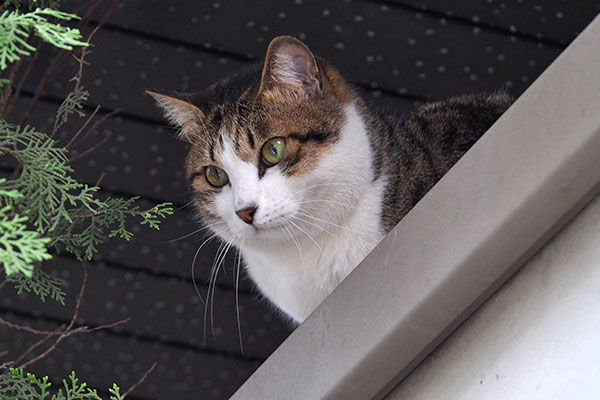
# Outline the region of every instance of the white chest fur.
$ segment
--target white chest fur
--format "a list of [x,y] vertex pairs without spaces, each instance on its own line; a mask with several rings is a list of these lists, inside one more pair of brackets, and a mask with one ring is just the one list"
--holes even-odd
[[312,229],[310,233],[301,228],[301,223],[296,224],[297,228],[289,240],[276,243],[266,240],[247,240],[240,246],[249,274],[266,297],[292,318],[299,322],[303,321],[363,259],[383,237],[380,221],[380,213],[385,183],[382,178],[373,182],[371,168],[372,160],[370,144],[364,124],[354,106],[349,106],[346,111],[347,121],[339,139],[332,150],[320,163],[319,168],[332,174],[344,174],[336,180],[341,183],[331,186],[327,192],[327,200],[322,200],[323,208],[334,208],[338,216],[335,223],[305,219],[307,224],[322,226],[318,229]]

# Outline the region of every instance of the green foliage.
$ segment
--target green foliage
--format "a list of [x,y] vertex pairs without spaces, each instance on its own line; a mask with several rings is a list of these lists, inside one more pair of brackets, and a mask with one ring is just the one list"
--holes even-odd
[[[69,166],[68,149],[59,146],[52,138],[73,113],[83,117],[83,105],[90,95],[80,84],[86,49],[82,49],[79,72],[72,80],[76,81],[75,89],[65,99],[58,110],[51,137],[28,126],[22,127],[0,120],[0,156],[12,156],[18,163],[11,180],[0,179],[0,271],[4,269],[7,280],[13,283],[18,293],[33,292],[44,301],[48,297],[64,305],[66,294],[63,288],[68,282],[42,271],[40,263],[50,258],[49,248],[72,253],[80,260],[93,258],[98,246],[109,237],[118,237],[130,240],[134,234],[125,227],[131,217],[138,218],[140,224],[159,230],[161,219],[174,212],[170,203],[163,203],[142,211],[134,204],[137,199],[108,198],[103,200],[97,197],[98,187],[81,183],[72,177],[73,169]],[[80,31],[59,24],[79,17],[75,15],[58,11],[59,0],[4,0],[0,8],[6,10],[0,14],[0,71],[4,71],[10,64],[37,50],[28,42],[32,33],[44,41],[62,49],[72,50],[74,46],[89,46],[81,40]],[[72,372],[57,390],[52,390],[48,377],[39,378],[20,369],[8,368],[8,364],[0,365],[0,400],[102,400],[95,389],[91,389]],[[121,400],[125,398],[117,384],[108,389],[110,400]],[[5,105],[11,95],[10,89],[3,89],[0,101]],[[95,112],[72,138],[69,147],[93,118]],[[14,65],[9,74],[12,80],[21,63]],[[0,81],[0,89],[12,81],[3,77]],[[52,346],[41,358],[53,351]],[[48,19],[59,20],[55,24]]]
[[88,44],[79,40],[82,36],[78,29],[71,28],[55,23],[50,22],[47,18],[53,18],[64,21],[68,21],[74,19],[80,19],[76,15],[63,12],[49,8],[38,8],[33,11],[22,13],[18,10],[10,11],[4,11],[0,16],[0,70],[6,69],[9,64],[17,60],[22,56],[27,56],[37,49],[33,46],[26,42],[31,30],[39,37],[45,41],[57,47],[68,50],[72,50],[74,46],[87,46]]
[[13,283],[18,295],[19,295],[25,292],[34,292],[44,303],[48,295],[52,299],[64,305],[66,294],[62,287],[67,285],[67,281],[47,273],[38,266],[33,269],[32,277],[25,274],[17,273],[7,276],[7,279]]
[[[0,120],[0,155],[5,154],[13,156],[20,162],[22,169],[18,178],[10,181],[0,180],[0,225],[0,258],[9,277],[18,272],[33,280],[29,281],[17,277],[13,280],[18,283],[18,292],[32,291],[44,299],[48,294],[54,299],[62,302],[60,283],[50,278],[34,266],[35,262],[50,258],[45,247],[52,247],[59,251],[64,251],[74,254],[79,260],[91,259],[97,251],[97,246],[110,237],[119,237],[129,241],[134,234],[125,227],[129,218],[138,218],[141,224],[156,229],[160,228],[160,220],[173,213],[171,203],[163,203],[146,210],[141,210],[133,204],[139,199],[108,198],[100,201],[95,195],[99,187],[90,187],[79,182],[70,175],[74,172],[68,163],[68,150],[57,145],[54,140],[30,127],[23,128]],[[1,236],[3,226],[6,233]]]
[[64,218],[69,222],[73,222],[67,208],[69,206],[85,208],[89,211],[93,211],[98,204],[93,195],[98,188],[85,185],[78,182],[70,175],[73,171],[68,164],[68,153],[66,149],[57,146],[54,140],[30,127],[21,128],[0,120],[0,154],[9,154],[16,158],[22,165],[22,170],[19,178],[5,183],[3,189],[8,190],[15,190],[21,193],[21,197],[6,199],[0,197],[0,204],[6,204],[17,212],[30,218],[33,225],[40,234],[47,234],[54,230],[57,223]]
[[28,217],[22,217],[18,215],[9,215],[10,209],[9,205],[0,209],[0,262],[5,268],[7,275],[19,273],[29,277],[33,276],[34,263],[37,262],[50,259],[51,255],[48,252],[46,247],[50,240],[49,238],[41,238],[37,232],[29,230],[25,223]]
[[71,114],[76,113],[81,117],[85,117],[85,113],[80,110],[83,108],[83,103],[87,100],[89,96],[89,92],[81,87],[77,87],[74,91],[69,93],[59,108],[56,117],[54,126],[53,131],[57,129],[58,126],[67,122],[68,119]]
[[47,8],[58,9],[60,5],[60,0],[24,0],[26,1],[20,0],[5,0],[3,4],[4,7],[8,7],[11,6],[18,9],[25,8],[29,10],[40,7],[41,8]]
[[125,227],[128,217],[141,218],[140,224],[146,224],[155,229],[160,230],[160,219],[173,214],[171,203],[161,203],[148,210],[141,210],[133,204],[139,199],[136,197],[127,199],[110,197],[105,200],[97,203],[97,208],[93,213],[77,212],[72,213],[73,220],[88,220],[81,228],[79,223],[70,224],[66,227],[64,233],[53,238],[53,244],[59,252],[62,248],[75,255],[79,260],[91,259],[97,251],[96,246],[105,241],[107,237],[118,237],[129,241],[134,234]]
[[[62,380],[63,388],[58,389],[54,394],[50,389],[52,385],[47,376],[40,378],[33,374],[24,372],[23,369],[15,368],[10,368],[10,375],[4,374],[0,375],[0,400],[103,400],[98,394],[96,389],[89,388],[85,382],[80,382],[73,370],[67,379]],[[121,394],[119,386],[114,384],[109,390],[109,400],[122,400],[126,397]],[[6,364],[0,366],[0,373],[7,368]]]
[[[11,214],[11,206],[5,206],[0,209],[0,264],[4,266],[7,275],[18,273],[31,277],[33,273],[34,263],[52,258],[46,247],[51,239],[40,237],[38,233],[27,228],[27,217]],[[1,188],[2,185],[6,183],[6,179],[0,179],[0,193],[0,197],[10,200],[17,200],[23,196],[16,190],[6,190]]]

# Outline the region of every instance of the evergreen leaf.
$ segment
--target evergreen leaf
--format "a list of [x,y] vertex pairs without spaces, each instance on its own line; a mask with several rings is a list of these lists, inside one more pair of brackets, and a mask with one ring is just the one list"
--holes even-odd
[[[7,277],[16,274],[22,274],[27,277],[32,277],[35,263],[44,260],[49,260],[51,256],[48,252],[46,247],[49,243],[50,239],[40,237],[37,232],[29,230],[26,224],[27,218],[17,215],[10,215],[11,208],[8,205],[0,209],[0,264],[4,267]],[[0,190],[0,196],[7,192]],[[10,191],[9,194],[14,194],[14,191]]]
[[89,96],[89,92],[82,87],[77,87],[74,91],[69,93],[57,111],[56,118],[54,126],[53,131],[56,130],[59,125],[66,123],[68,119],[71,114],[76,113],[81,117],[85,117],[85,113],[80,110],[83,108],[83,103],[87,100]]
[[29,11],[33,10],[38,7],[42,8],[46,8],[57,9],[60,7],[60,0],[5,0],[3,4],[5,8],[10,6],[18,9],[25,8],[29,10]]
[[[51,390],[52,385],[47,376],[39,378],[33,373],[26,373],[23,369],[17,368],[8,368],[8,364],[2,364],[0,367],[0,400],[102,400],[95,389],[90,388],[85,382],[80,382],[74,371],[69,375],[67,379],[62,379],[63,387],[55,393],[51,395]],[[111,393],[109,400],[124,400],[125,396],[121,395],[119,387],[115,384],[107,390]],[[9,369],[10,375],[4,372]]]
[[85,210],[71,210],[71,218],[77,221],[82,221],[78,224],[71,224],[66,227],[61,235],[54,236],[52,244],[58,251],[65,250],[77,256],[78,260],[91,259],[97,251],[97,246],[105,241],[107,237],[118,237],[129,241],[133,236],[133,232],[127,229],[126,224],[129,217],[141,218],[140,225],[146,224],[155,229],[159,229],[161,222],[160,218],[165,218],[173,213],[172,203],[161,203],[147,210],[141,210],[135,204],[139,197],[134,197],[127,199],[110,197],[102,201],[97,202],[98,207],[94,212],[90,213]]
[[22,163],[22,171],[17,179],[6,182],[0,182],[0,189],[17,191],[22,195],[20,199],[13,199],[0,197],[0,204],[8,205],[21,214],[30,218],[32,225],[43,235],[48,235],[57,225],[62,218],[72,223],[67,207],[72,206],[85,208],[93,212],[99,203],[94,197],[94,193],[98,188],[85,185],[80,183],[71,176],[73,170],[68,164],[67,150],[56,146],[54,140],[30,127],[21,128],[0,120],[0,154],[10,154]]
[[47,273],[38,266],[34,269],[31,277],[19,273],[13,274],[7,277],[7,280],[13,283],[18,295],[22,294],[24,292],[32,292],[39,296],[44,303],[48,295],[52,299],[64,305],[66,294],[62,287],[68,285],[66,281],[53,275]]
[[125,396],[120,394],[120,387],[115,383],[113,383],[113,386],[107,390],[111,393],[109,400],[124,400],[125,398]]
[[159,218],[165,218],[169,215],[172,215],[174,211],[171,202],[164,202],[166,203],[161,203],[151,208],[140,213],[143,218],[141,225],[146,225],[159,231],[160,227],[160,222]]
[[[24,128],[0,120],[0,154],[12,155],[21,163],[22,169],[17,179],[8,181],[0,179],[0,206],[5,214],[9,209],[15,214],[0,220],[9,229],[13,229],[12,236],[4,236],[5,241],[20,239],[19,244],[26,245],[21,252],[15,252],[12,247],[0,248],[0,260],[5,266],[8,274],[21,271],[27,277],[33,273],[33,263],[50,258],[45,247],[53,247],[59,252],[64,250],[73,254],[80,260],[91,259],[97,251],[98,246],[109,237],[118,237],[129,241],[134,233],[127,228],[128,218],[141,218],[140,224],[159,230],[161,220],[173,213],[172,203],[162,203],[146,210],[141,210],[135,204],[138,198],[109,198],[102,200],[95,198],[98,187],[90,187],[79,182],[71,176],[73,170],[68,164],[67,150],[57,146],[54,140],[28,126]],[[34,228],[28,229],[28,224]]]
[[63,49],[72,50],[74,46],[87,46],[88,44],[79,40],[82,36],[78,29],[66,27],[59,24],[50,22],[47,18],[52,18],[63,21],[67,21],[80,18],[78,16],[50,8],[37,8],[33,11],[23,13],[18,10],[10,11],[4,11],[0,16],[0,70],[6,69],[9,64],[17,60],[22,56],[28,56],[37,49],[26,42],[31,30],[46,42]]

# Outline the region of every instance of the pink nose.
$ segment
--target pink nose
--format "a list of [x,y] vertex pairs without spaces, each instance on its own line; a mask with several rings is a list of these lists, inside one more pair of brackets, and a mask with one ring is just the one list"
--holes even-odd
[[249,224],[253,224],[253,219],[257,209],[257,207],[253,206],[249,207],[247,207],[236,211],[236,214],[245,222]]

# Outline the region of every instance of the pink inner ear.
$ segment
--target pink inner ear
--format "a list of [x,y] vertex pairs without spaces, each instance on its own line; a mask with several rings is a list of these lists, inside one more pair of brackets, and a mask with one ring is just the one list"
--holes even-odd
[[318,81],[314,75],[315,71],[309,71],[309,64],[307,58],[303,55],[293,55],[292,60],[293,64],[296,70],[295,72],[298,80],[301,84],[303,88],[308,94],[312,95],[315,91],[318,85]]
[[292,61],[292,65],[294,66],[296,74],[300,75],[300,76],[304,75],[308,75],[307,62],[307,60],[305,56],[301,55],[294,55],[290,57]]
[[316,68],[306,54],[302,53],[299,54],[297,49],[292,49],[287,53],[279,54],[276,59],[275,72],[280,81],[293,87],[311,97],[319,88],[319,81],[316,76],[317,72]]

